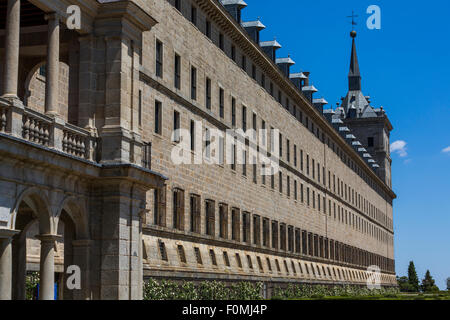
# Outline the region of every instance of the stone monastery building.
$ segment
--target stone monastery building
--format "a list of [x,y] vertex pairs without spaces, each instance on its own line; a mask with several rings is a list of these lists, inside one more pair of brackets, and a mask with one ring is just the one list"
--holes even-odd
[[[0,0],[0,299],[25,299],[25,275],[38,270],[40,277],[39,299],[53,299],[57,282],[57,299],[141,299],[144,279],[248,281],[263,282],[265,296],[275,287],[292,283],[365,285],[370,275],[369,266],[379,266],[382,286],[396,286],[393,243],[393,199],[389,138],[392,126],[383,108],[375,108],[361,90],[361,77],[356,50],[356,32],[351,33],[352,43],[348,93],[337,108],[325,108],[327,101],[313,97],[318,90],[311,84],[309,72],[292,72],[294,62],[291,57],[278,57],[279,42],[260,40],[260,31],[266,27],[259,21],[244,21],[240,15],[246,4],[241,0]],[[211,132],[233,129],[264,130],[268,134],[244,137],[244,152],[227,149],[220,138],[217,150],[211,150]],[[255,142],[271,155],[279,155],[279,168],[270,175],[261,174],[267,165],[249,160]],[[81,271],[81,289],[69,290],[65,285],[68,266],[78,266]],[[191,164],[175,164],[171,152],[182,143],[188,146],[188,158],[205,160]],[[68,24],[74,13],[80,13],[79,25]],[[190,140],[173,132],[180,128],[190,134]],[[217,157],[220,161],[208,163],[210,157]]]

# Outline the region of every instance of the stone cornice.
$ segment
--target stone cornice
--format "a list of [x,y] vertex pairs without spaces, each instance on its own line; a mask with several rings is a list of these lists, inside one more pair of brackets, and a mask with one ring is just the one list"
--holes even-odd
[[306,114],[329,136],[356,162],[391,198],[395,199],[397,196],[365,162],[359,155],[334,129],[327,121],[295,86],[279,69],[278,67],[249,36],[246,32],[223,7],[218,0],[193,0],[197,5],[214,20],[217,25],[224,30],[233,41],[239,44],[246,54],[256,62],[272,79],[275,82],[285,91],[296,104],[301,107]]
[[131,22],[142,31],[149,31],[152,27],[158,23],[156,20],[141,8],[131,1],[120,1],[116,2],[112,2],[102,3],[99,6],[98,13],[96,17],[101,19],[110,18],[123,18],[128,20]]

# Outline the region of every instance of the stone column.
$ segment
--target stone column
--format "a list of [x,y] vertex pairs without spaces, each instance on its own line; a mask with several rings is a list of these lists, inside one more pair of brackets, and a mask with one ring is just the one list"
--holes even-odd
[[74,290],[73,295],[73,300],[88,300],[91,298],[90,293],[90,276],[89,272],[90,268],[90,252],[92,241],[90,240],[72,240],[73,250],[73,260],[74,264],[80,267],[81,275],[81,288],[78,290]]
[[0,232],[0,300],[11,300],[12,296],[12,238],[17,232],[13,230],[5,229],[1,229]]
[[40,281],[39,300],[54,300],[54,285],[55,281],[54,274],[54,249],[56,240],[60,238],[60,236],[48,234],[44,235],[40,235],[35,237],[41,241],[40,269]]
[[17,95],[18,85],[19,52],[20,24],[20,0],[8,0],[7,5],[6,30],[5,43],[5,61],[3,85],[3,97],[8,98],[14,98],[18,99]]
[[48,34],[47,57],[46,69],[47,67],[46,77],[45,109],[46,114],[53,116],[57,116],[59,112],[59,108],[58,104],[59,100],[59,58],[60,36],[60,24],[59,17],[56,13],[52,13],[45,16],[48,23]]
[[22,232],[20,235],[14,238],[12,243],[13,261],[13,277],[14,281],[13,286],[13,300],[26,300],[26,232]]

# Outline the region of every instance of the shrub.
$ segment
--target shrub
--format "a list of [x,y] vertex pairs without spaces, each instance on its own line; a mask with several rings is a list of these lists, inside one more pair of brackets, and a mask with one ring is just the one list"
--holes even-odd
[[253,284],[248,282],[240,282],[228,287],[223,282],[211,281],[203,281],[196,285],[192,282],[186,282],[176,283],[172,281],[161,280],[159,282],[153,279],[149,279],[144,285],[144,300],[261,300],[262,298],[261,294],[262,284],[260,283]]

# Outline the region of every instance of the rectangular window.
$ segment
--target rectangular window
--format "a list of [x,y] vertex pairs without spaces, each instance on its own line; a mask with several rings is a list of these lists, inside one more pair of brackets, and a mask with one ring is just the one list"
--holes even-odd
[[246,212],[245,211],[242,215],[242,233],[243,237],[242,241],[245,243],[250,243],[250,214]]
[[196,100],[197,98],[197,70],[195,67],[191,67],[191,98],[192,100]]
[[180,142],[180,131],[179,133],[180,127],[180,114],[178,111],[174,111],[173,118],[173,128],[174,132],[173,137],[173,142],[178,143]]
[[235,127],[236,125],[236,100],[233,96],[231,106],[231,112],[232,126]]
[[156,76],[162,78],[163,76],[163,45],[161,41],[157,40],[156,43]]
[[282,193],[283,191],[282,172],[279,172],[279,192]]
[[238,267],[242,269],[242,263],[239,253],[237,253],[235,254],[236,260]]
[[178,253],[180,260],[181,263],[185,263],[187,262],[186,259],[184,248],[182,245],[178,245],[177,248]]
[[197,8],[193,6],[191,8],[191,22],[195,25],[197,25]]
[[220,111],[219,111],[221,119],[222,118],[224,118],[224,91],[221,87],[219,90],[219,107]]
[[286,178],[287,180],[287,184],[286,182],[287,188],[287,197],[290,197],[290,178],[288,175]]
[[294,167],[297,167],[297,147],[298,146],[294,145]]
[[300,189],[301,202],[304,203],[304,186],[305,185],[301,184]]
[[161,259],[161,260],[166,261],[168,261],[167,251],[166,250],[165,243],[160,240],[158,240],[159,248]]
[[242,163],[243,173],[242,171],[243,176],[247,176],[247,151],[243,151],[243,157],[242,161],[243,165]]
[[198,264],[203,264],[200,250],[198,247],[196,247],[194,248],[196,259]]
[[184,231],[184,191],[179,189],[175,189],[173,192],[173,228],[179,230]]
[[181,11],[181,0],[175,0],[175,8],[180,11]]
[[262,147],[266,150],[267,150],[266,141],[266,131],[265,133],[266,128],[266,124],[264,120],[262,120],[261,123],[262,135],[262,139],[261,144],[262,142]]
[[274,96],[274,86],[272,82],[270,82],[269,88],[269,92],[272,97]]
[[206,102],[205,100],[206,108],[210,110],[211,108],[211,79],[207,78],[206,79],[205,94]]
[[258,215],[254,215],[253,218],[253,244],[260,246],[260,236],[261,232],[260,227],[260,218]]
[[196,121],[192,120],[190,122],[190,145],[191,151],[195,151],[195,135],[196,131],[195,130],[195,122]]
[[240,241],[240,213],[239,209],[233,208],[232,211],[232,222],[231,220],[232,226],[232,240],[239,241]]
[[205,203],[205,209],[206,217],[205,221],[206,223],[206,234],[210,236],[214,236],[215,234],[215,202],[211,200],[206,200]]
[[281,132],[279,135],[279,155],[280,159],[282,158],[283,154],[283,141],[282,137],[283,139]]
[[162,133],[162,103],[158,101],[155,101],[155,115],[154,119],[155,123],[154,132],[157,134],[161,135]]
[[219,228],[219,236],[224,239],[228,239],[228,206],[225,204],[220,204],[219,207],[219,219],[220,223]]
[[255,65],[252,65],[252,77],[255,81],[257,77],[257,70]]
[[180,89],[181,87],[181,59],[179,55],[177,54],[175,54],[174,69],[174,85],[176,89]]
[[217,262],[215,253],[213,249],[210,249],[209,253],[210,251],[210,254],[211,262],[213,266],[217,266]]
[[226,266],[229,267],[230,267],[230,263],[228,255],[226,251],[223,251],[223,258]]
[[294,180],[294,199],[297,200],[298,200],[297,180]]
[[243,54],[242,59],[241,67],[245,72],[247,68],[247,62],[245,54],[244,56]]
[[140,127],[142,124],[142,92],[143,91],[139,90],[138,103],[138,123]]
[[286,150],[287,148],[286,152],[287,150],[287,161],[290,162],[290,142],[287,138],[287,145]]
[[242,108],[242,128],[244,132],[247,130],[247,109],[244,105]]
[[369,148],[374,147],[374,137],[368,137],[368,146]]
[[266,218],[264,218],[263,221],[263,244],[265,247],[269,247],[270,231],[270,220]]
[[280,223],[280,249],[282,250],[286,250],[286,226],[283,222],[281,225]]
[[151,156],[152,144],[150,143],[144,143],[142,150],[142,166],[147,169],[151,169],[151,162],[152,154]]
[[304,165],[304,163],[303,150],[300,150],[300,167],[301,171],[303,171]]
[[265,74],[262,73],[261,76],[261,85],[264,89],[266,86],[266,81]]
[[309,166],[310,158],[309,160],[309,155],[307,155],[306,158],[307,162],[306,160],[306,167],[307,175],[311,174],[310,173]]
[[236,48],[233,44],[231,47],[231,58],[235,63],[236,61]]
[[191,223],[190,227],[190,231],[196,233],[200,233],[200,222],[201,218],[200,211],[200,196],[195,195],[191,195],[190,198],[190,223]]
[[278,101],[281,105],[282,101],[282,93],[280,89],[278,92]]
[[224,36],[221,32],[219,35],[219,47],[223,52],[224,48]]
[[278,223],[276,221],[272,221],[272,248],[277,249],[278,249],[278,242],[279,244],[278,237]]
[[206,20],[206,27],[205,25],[206,31],[206,36],[211,39],[211,22],[208,20]]

